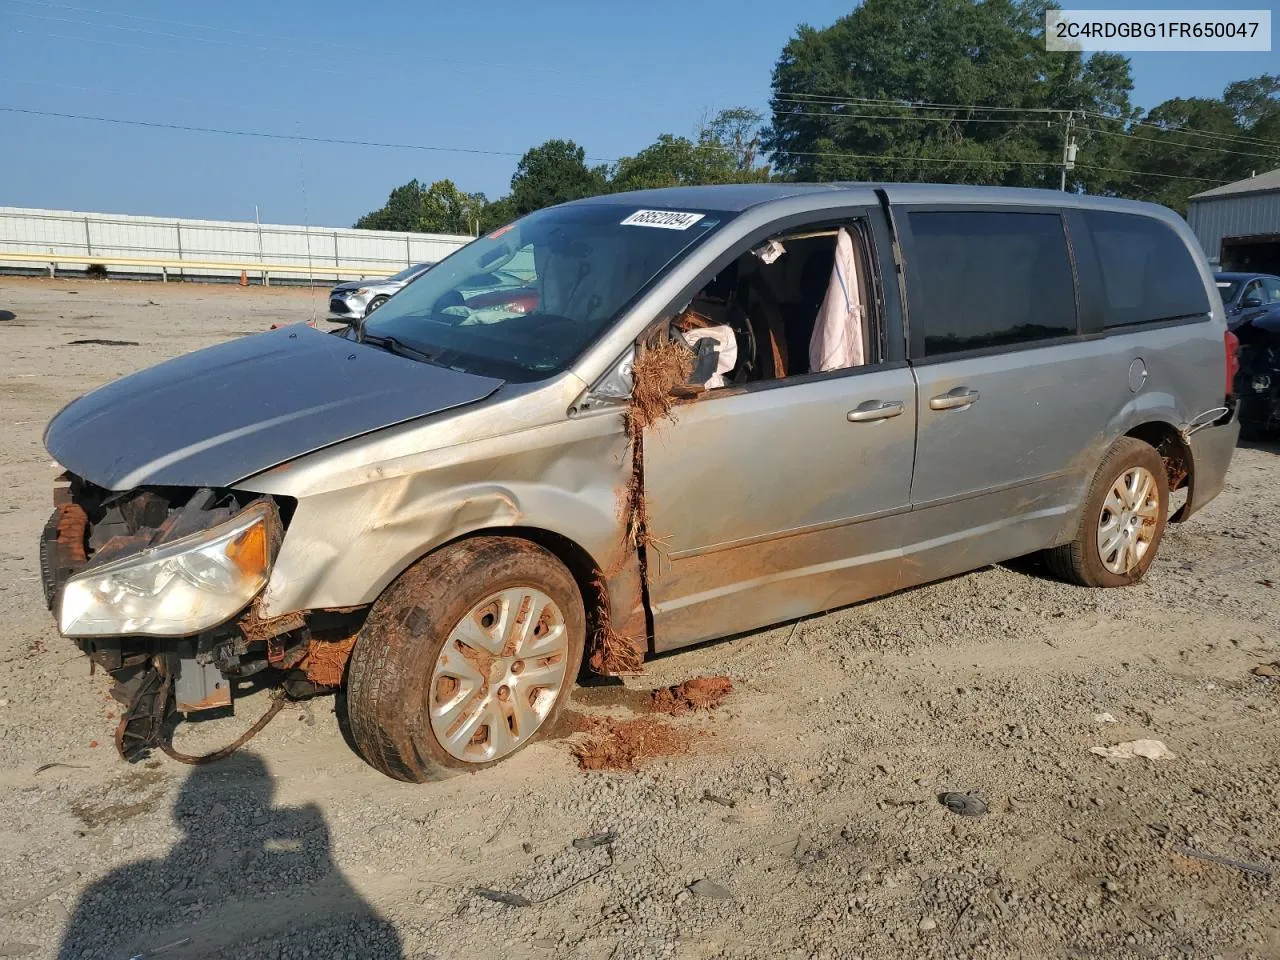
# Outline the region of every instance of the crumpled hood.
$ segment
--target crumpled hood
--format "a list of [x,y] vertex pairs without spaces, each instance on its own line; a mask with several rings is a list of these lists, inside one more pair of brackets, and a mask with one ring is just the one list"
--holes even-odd
[[225,486],[309,452],[374,430],[485,399],[504,381],[432,366],[299,324],[227,342],[162,363],[106,385],[68,404],[46,427],[44,443],[51,456],[73,473],[108,489],[122,490],[144,485]]

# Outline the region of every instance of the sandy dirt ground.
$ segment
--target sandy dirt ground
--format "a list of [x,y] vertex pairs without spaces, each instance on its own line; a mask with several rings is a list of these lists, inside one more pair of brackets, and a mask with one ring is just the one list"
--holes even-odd
[[[572,710],[625,719],[645,708],[645,691],[703,675],[727,675],[735,686],[720,708],[664,721],[688,736],[688,751],[642,763],[636,772],[583,772],[574,759],[574,737],[553,737],[482,773],[421,787],[395,783],[370,770],[347,746],[329,698],[290,706],[239,755],[195,769],[160,758],[129,766],[110,747],[118,709],[72,644],[59,638],[40,595],[36,542],[50,508],[51,466],[39,440],[46,421],[73,396],[157,360],[323,310],[324,292],[169,284],[0,279],[0,617],[0,957],[239,957],[586,958],[1280,958],[1280,680],[1251,672],[1280,658],[1280,447],[1239,449],[1224,494],[1192,522],[1172,529],[1146,582],[1126,591],[1090,591],[1056,583],[1023,561],[656,660],[644,677],[578,691]],[[193,750],[230,740],[265,709],[266,692],[241,697],[236,716],[179,728],[178,747]],[[1111,761],[1089,749],[1145,737],[1164,742],[1173,759]],[[986,816],[958,816],[937,801],[943,791],[973,792],[987,804]]]

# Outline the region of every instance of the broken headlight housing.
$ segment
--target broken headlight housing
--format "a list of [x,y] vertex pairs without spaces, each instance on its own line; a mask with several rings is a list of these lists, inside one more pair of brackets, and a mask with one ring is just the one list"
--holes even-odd
[[253,503],[232,518],[209,529],[86,570],[70,578],[63,588],[59,610],[59,628],[66,637],[85,637],[123,635],[186,636],[217,626],[244,608],[266,586],[279,537],[272,527],[275,514],[269,503]]

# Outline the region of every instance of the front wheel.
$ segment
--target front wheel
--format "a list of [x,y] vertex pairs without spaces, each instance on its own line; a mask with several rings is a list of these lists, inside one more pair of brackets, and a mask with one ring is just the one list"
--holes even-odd
[[1051,571],[1064,580],[1091,587],[1115,587],[1131,585],[1141,580],[1154,559],[1165,530],[1169,496],[1167,476],[1162,458],[1149,444],[1132,437],[1121,437],[1108,451],[1092,481],[1075,539],[1071,542],[1048,551],[1047,562]]
[[347,707],[352,738],[364,758],[379,771],[403,781],[422,782],[488,766],[516,752],[553,726],[579,670],[585,641],[585,613],[581,594],[571,574],[557,558],[536,544],[514,538],[482,536],[464,540],[431,554],[406,571],[374,605],[353,649],[348,672]]
[[368,316],[388,301],[389,297],[384,295],[380,295],[373,298],[367,306],[365,310],[364,316]]

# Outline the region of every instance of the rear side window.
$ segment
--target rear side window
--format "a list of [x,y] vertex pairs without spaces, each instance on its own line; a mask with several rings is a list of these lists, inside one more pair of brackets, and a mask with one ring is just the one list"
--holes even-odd
[[1077,327],[1074,283],[1063,225],[1059,214],[1039,213],[956,211],[909,213],[914,252],[910,270],[912,289],[911,322],[923,325],[926,358],[956,352],[1022,344],[1075,334]]
[[1148,217],[1122,213],[1084,211],[1084,220],[1091,234],[1104,289],[1104,327],[1111,328],[1205,314],[1210,310],[1209,300],[1194,258],[1181,238],[1166,224]]

